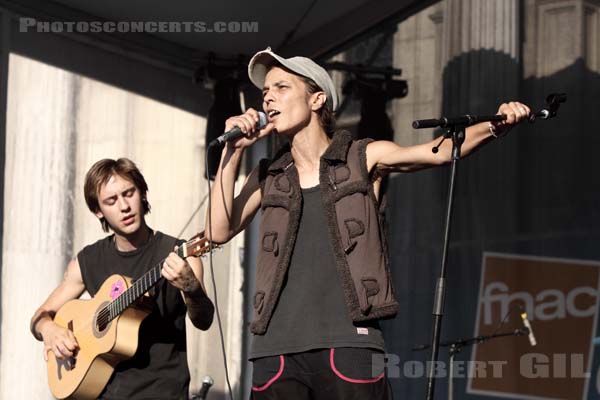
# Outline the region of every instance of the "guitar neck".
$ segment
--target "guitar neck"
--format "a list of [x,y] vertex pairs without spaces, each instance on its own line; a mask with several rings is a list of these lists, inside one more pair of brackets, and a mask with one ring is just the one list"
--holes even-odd
[[[134,282],[131,287],[124,291],[115,299],[109,303],[106,307],[108,311],[108,321],[104,321],[105,323],[111,321],[117,317],[126,309],[140,298],[162,279],[161,271],[164,259],[159,263]],[[184,258],[195,256],[199,256],[211,250],[217,246],[210,243],[208,239],[204,236],[204,232],[200,232],[185,243],[178,247],[174,251],[179,257]]]
[[[161,271],[164,260],[153,267],[133,283],[131,287],[130,287],[122,293],[107,306],[109,313],[109,321],[111,321],[121,314],[122,312],[139,299],[162,279]],[[186,251],[186,246],[184,245],[175,250],[176,254],[184,259],[187,256]]]

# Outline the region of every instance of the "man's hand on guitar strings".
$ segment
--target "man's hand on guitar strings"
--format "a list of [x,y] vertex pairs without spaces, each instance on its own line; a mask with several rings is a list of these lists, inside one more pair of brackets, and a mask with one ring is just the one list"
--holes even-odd
[[52,321],[49,321],[44,324],[43,329],[40,329],[44,344],[44,360],[48,362],[48,352],[51,350],[57,358],[62,360],[74,355],[79,346],[73,332],[60,326]]

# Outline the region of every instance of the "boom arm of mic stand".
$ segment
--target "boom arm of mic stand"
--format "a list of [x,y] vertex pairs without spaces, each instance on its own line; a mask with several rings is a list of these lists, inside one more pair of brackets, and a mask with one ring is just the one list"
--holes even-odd
[[[449,347],[454,346],[463,347],[484,342],[490,340],[497,338],[511,336],[523,336],[528,335],[529,331],[527,328],[523,327],[511,331],[496,333],[492,335],[481,335],[474,337],[466,339],[457,339],[441,342],[440,345],[442,347]],[[429,349],[430,345],[421,344],[413,347],[412,351],[421,351]]]
[[473,115],[465,114],[465,115],[453,117],[441,117],[438,119],[430,119],[414,120],[412,124],[414,129],[433,128],[438,127],[445,128],[455,126],[460,126],[467,127],[481,122],[496,121],[501,121],[506,119],[506,115]]
[[454,132],[462,131],[464,136],[464,129],[469,126],[482,122],[493,121],[501,121],[507,119],[506,115],[472,115],[466,114],[466,115],[454,117],[442,117],[438,119],[432,119],[414,120],[412,124],[414,129],[433,128],[437,127],[448,128],[437,145],[431,149],[434,154],[438,152],[440,147],[445,139],[454,137]]

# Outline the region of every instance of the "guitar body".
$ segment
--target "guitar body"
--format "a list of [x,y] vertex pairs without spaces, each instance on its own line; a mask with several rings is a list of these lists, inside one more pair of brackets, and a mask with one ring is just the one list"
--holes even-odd
[[66,303],[55,315],[54,322],[61,326],[73,331],[80,347],[74,357],[63,360],[57,359],[52,351],[48,351],[48,382],[53,395],[59,399],[71,398],[79,400],[96,399],[105,387],[113,372],[116,365],[122,360],[131,358],[135,354],[138,344],[138,332],[141,323],[150,312],[151,308],[137,303],[129,307],[104,327],[98,327],[97,320],[98,313],[114,300],[131,285],[131,279],[120,275],[112,275],[103,284],[95,296],[89,300],[73,300]]

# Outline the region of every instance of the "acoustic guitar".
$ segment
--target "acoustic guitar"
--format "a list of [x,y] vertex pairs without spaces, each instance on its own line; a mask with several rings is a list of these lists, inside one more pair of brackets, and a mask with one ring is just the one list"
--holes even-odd
[[[88,300],[73,300],[65,303],[55,315],[54,322],[73,332],[80,347],[74,356],[60,361],[50,349],[47,364],[49,386],[53,395],[59,399],[71,398],[78,400],[96,399],[103,390],[111,376],[116,365],[123,360],[131,358],[135,354],[138,344],[138,331],[141,323],[152,310],[152,302],[147,292],[162,279],[161,272],[162,261],[134,282],[130,278],[120,275],[113,275],[106,279],[94,297]],[[174,250],[182,258],[202,255],[209,251],[209,242],[203,231]]]

